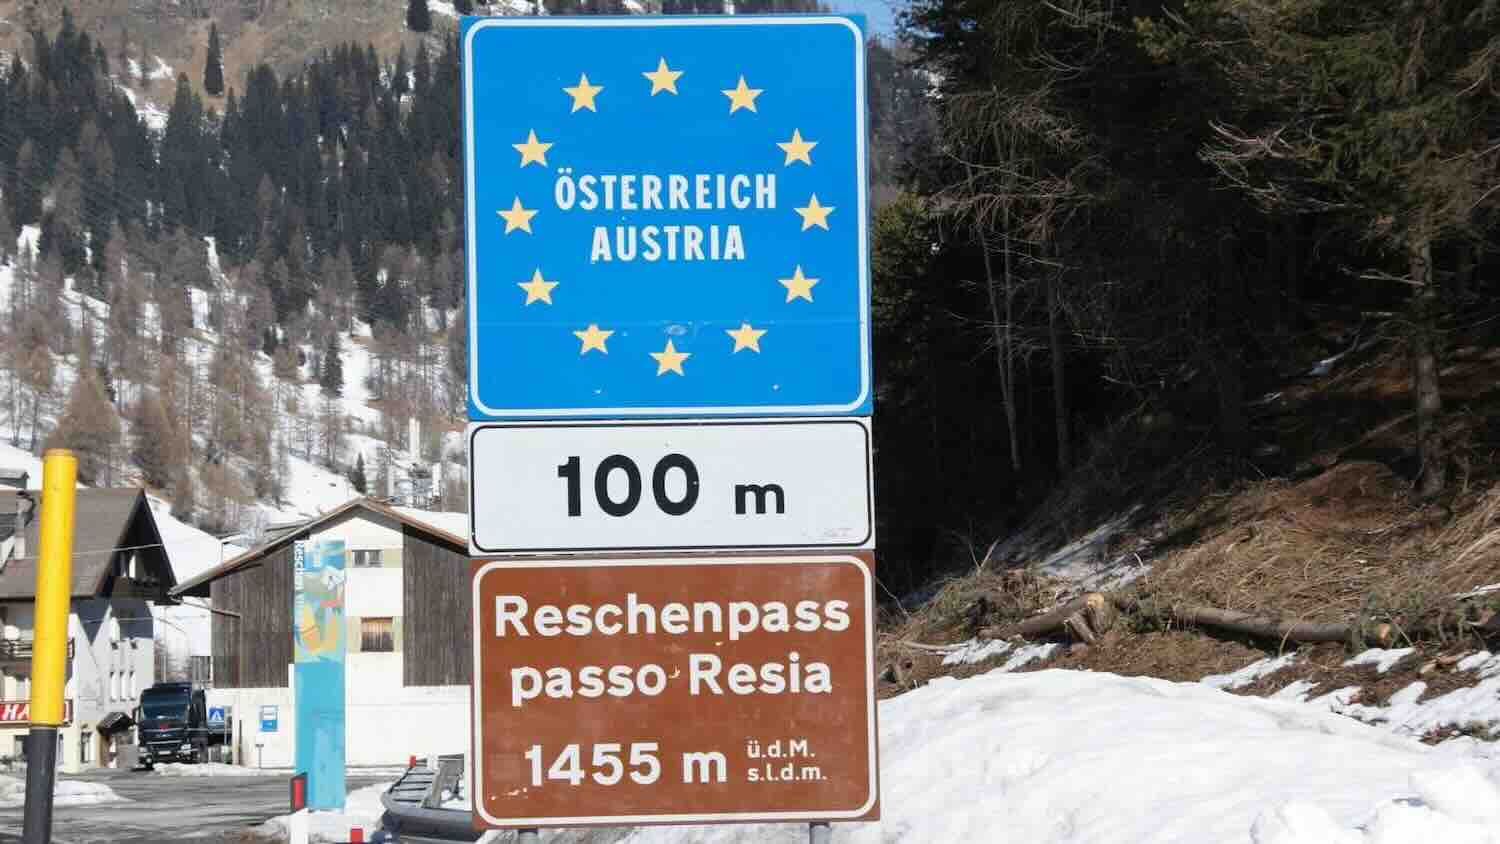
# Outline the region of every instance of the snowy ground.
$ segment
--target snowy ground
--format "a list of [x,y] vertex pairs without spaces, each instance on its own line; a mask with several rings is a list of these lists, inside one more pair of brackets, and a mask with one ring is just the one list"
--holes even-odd
[[[307,815],[310,842],[346,842],[350,840],[350,829],[357,827],[364,831],[365,840],[369,840],[379,824],[379,820],[385,809],[378,798],[392,783],[385,783],[352,790],[348,795],[344,812],[311,812]],[[287,836],[293,819],[289,814],[273,818],[257,829],[261,832],[280,837]]]
[[221,763],[184,764],[180,763],[161,763],[153,766],[154,773],[161,776],[170,777],[280,776],[284,777],[288,775],[287,771],[268,769],[259,769]]
[[[1199,684],[1049,669],[1020,675],[997,671],[964,680],[943,678],[880,705],[882,821],[875,823],[833,825],[834,842],[991,842],[995,844],[1102,844],[1106,842],[1292,844],[1432,844],[1439,842],[1500,842],[1500,758],[1480,754],[1475,746],[1429,746],[1302,704],[1236,696]],[[728,844],[807,841],[806,827],[799,824],[641,828],[623,840],[636,844]],[[543,841],[580,842],[585,831],[545,834]],[[509,840],[508,834],[491,833],[491,841]]]
[[[55,782],[54,793],[54,806],[70,806],[118,802],[124,800],[108,786],[101,783],[61,779]],[[0,775],[0,808],[13,808],[23,806],[25,801],[25,783],[22,779]]]
[[[1489,730],[1500,724],[1500,656],[1482,650],[1468,655],[1452,666],[1453,671],[1473,673],[1476,683],[1421,701],[1428,687],[1426,682],[1417,679],[1391,696],[1384,705],[1378,706],[1357,702],[1358,686],[1345,687],[1310,699],[1309,693],[1315,685],[1305,680],[1292,681],[1275,693],[1277,699],[1301,702],[1378,726],[1404,736],[1421,737],[1440,730],[1459,732],[1466,729]],[[1260,660],[1232,673],[1204,678],[1203,684],[1226,689],[1239,688],[1296,662],[1296,654],[1287,654],[1279,657]],[[1388,672],[1402,659],[1415,652],[1410,648],[1396,649],[1371,649],[1346,661],[1344,666],[1373,665],[1379,675]]]

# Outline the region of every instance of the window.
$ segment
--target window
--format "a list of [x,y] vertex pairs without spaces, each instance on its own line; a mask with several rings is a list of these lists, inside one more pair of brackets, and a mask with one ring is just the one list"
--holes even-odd
[[352,551],[354,567],[380,567],[382,564],[382,553],[380,549],[364,549]]
[[128,698],[134,700],[138,694],[138,690],[135,671],[133,669],[129,674],[129,687]]
[[388,617],[384,618],[367,618],[361,619],[361,652],[394,652],[393,619]]
[[108,674],[109,680],[109,685],[108,696],[111,701],[118,699],[119,695],[119,690],[118,675],[113,671]]
[[93,733],[88,731],[83,731],[80,736],[79,755],[79,762],[85,764],[93,762]]

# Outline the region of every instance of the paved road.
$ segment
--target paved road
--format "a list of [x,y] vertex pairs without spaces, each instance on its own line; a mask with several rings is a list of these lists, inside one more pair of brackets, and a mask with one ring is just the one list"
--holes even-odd
[[[239,839],[246,828],[286,812],[289,798],[287,778],[276,776],[165,777],[152,773],[105,770],[65,778],[104,783],[129,802],[61,807],[54,809],[53,841],[57,844],[159,844],[189,837],[210,842]],[[0,809],[0,844],[21,842],[22,808]],[[351,772],[346,781],[349,790],[396,779],[394,775],[365,775]]]

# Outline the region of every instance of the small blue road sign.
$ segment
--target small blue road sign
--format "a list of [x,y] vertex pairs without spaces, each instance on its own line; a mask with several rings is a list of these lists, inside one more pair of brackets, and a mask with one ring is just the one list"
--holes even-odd
[[221,706],[219,707],[209,707],[207,711],[207,723],[216,726],[222,726],[225,722],[225,708]]
[[278,731],[278,723],[279,719],[278,706],[274,705],[262,705],[259,712],[260,720],[260,732],[265,733],[273,733]]
[[864,47],[861,16],[801,16],[464,18],[462,24],[471,419],[684,416],[868,415],[871,406]]

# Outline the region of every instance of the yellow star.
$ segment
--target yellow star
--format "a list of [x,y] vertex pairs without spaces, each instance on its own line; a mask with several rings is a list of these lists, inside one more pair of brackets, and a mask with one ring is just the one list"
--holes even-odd
[[731,114],[743,107],[755,113],[755,99],[762,93],[763,89],[752,89],[747,87],[745,79],[741,74],[736,88],[722,90],[723,94],[730,98],[731,104]]
[[768,331],[764,329],[753,329],[749,323],[743,323],[739,329],[726,330],[727,334],[734,339],[735,343],[732,353],[736,353],[744,348],[760,353],[759,342],[760,337]]
[[511,209],[497,211],[498,215],[506,221],[505,235],[517,229],[531,233],[530,220],[539,212],[526,209],[522,206],[520,199],[516,196]]
[[513,148],[520,152],[522,157],[520,163],[521,168],[532,162],[547,166],[545,155],[553,143],[539,143],[534,130],[530,130],[527,140],[523,143],[512,144]]
[[786,302],[790,303],[796,298],[801,298],[813,302],[811,291],[813,286],[819,282],[818,278],[804,277],[802,268],[798,265],[795,270],[792,278],[777,280],[787,288]]
[[572,332],[582,341],[580,355],[586,354],[592,349],[596,349],[607,355],[606,341],[615,332],[611,330],[601,330],[597,325],[591,323],[585,330]]
[[538,268],[529,282],[517,283],[527,294],[525,305],[529,305],[536,301],[541,301],[552,305],[551,290],[557,286],[559,282],[544,280]]
[[802,218],[802,232],[814,226],[818,226],[825,230],[829,230],[827,219],[828,215],[834,211],[834,207],[820,205],[817,196],[813,194],[807,206],[802,208],[793,208]]
[[799,160],[811,166],[811,161],[809,155],[810,150],[817,145],[817,141],[804,141],[800,135],[800,131],[794,128],[794,134],[788,142],[775,144],[786,153],[784,167]]
[[651,96],[654,96],[661,91],[667,91],[673,94],[677,94],[676,81],[685,72],[670,70],[664,58],[660,58],[658,68],[654,71],[643,72],[642,75],[652,82]]
[[573,98],[573,102],[571,112],[575,112],[583,108],[597,112],[594,99],[597,94],[603,90],[603,86],[596,86],[589,83],[586,74],[581,74],[579,84],[574,87],[566,87],[562,89]]
[[676,351],[671,340],[669,339],[663,352],[648,353],[658,362],[657,376],[670,372],[674,372],[679,375],[685,375],[681,365],[685,359],[691,356],[691,353],[685,353]]

